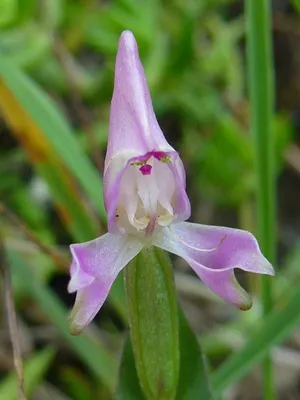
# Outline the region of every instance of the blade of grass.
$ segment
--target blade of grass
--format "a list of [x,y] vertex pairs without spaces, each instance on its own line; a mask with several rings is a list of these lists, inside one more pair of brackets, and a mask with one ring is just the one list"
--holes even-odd
[[[97,227],[92,217],[83,203],[80,193],[68,168],[67,164],[48,139],[43,130],[47,128],[51,131],[51,125],[47,124],[48,113],[47,108],[40,110],[44,118],[44,126],[40,127],[14,95],[12,91],[5,85],[3,80],[0,79],[0,110],[7,124],[20,143],[38,172],[42,175],[47,182],[60,216],[71,233],[76,239],[81,241],[91,239],[97,231]],[[28,87],[23,87],[21,82],[20,85],[24,91],[23,96],[29,99],[28,104],[33,105],[39,100],[30,94]],[[54,130],[52,136],[65,134],[57,125],[58,132]],[[6,69],[0,61],[0,78]],[[66,150],[70,147],[67,139],[64,143]],[[78,167],[80,170],[80,163]]]
[[[66,120],[63,116],[57,109],[49,97],[27,76],[7,59],[1,56],[0,69],[0,110],[6,120],[14,129],[16,136],[20,139],[23,144],[34,141],[43,145],[44,150],[52,146],[56,155],[62,159],[67,167],[77,179],[97,208],[101,216],[105,221],[106,215],[102,200],[102,183],[99,174],[82,150],[78,141],[72,132]],[[16,117],[15,109],[13,114],[11,108],[17,109],[19,115],[22,114],[22,120]]]
[[121,362],[119,370],[119,378],[116,395],[116,400],[145,400],[145,397],[140,386],[135,364],[133,349],[132,348],[129,336],[125,341],[123,351]]
[[[24,369],[24,373],[25,389],[26,395],[31,397],[32,394],[43,378],[50,366],[54,356],[54,349],[48,347],[43,350],[33,355],[25,362]],[[3,379],[0,385],[0,398],[7,400],[17,400],[18,396],[17,391],[16,377],[12,374]]]
[[18,383],[18,396],[20,400],[26,400],[26,397],[24,387],[23,366],[23,362],[20,343],[16,313],[13,294],[12,282],[11,277],[11,273],[10,269],[8,265],[4,243],[0,235],[0,270],[2,274],[3,278],[4,288],[4,296],[8,323],[9,331],[13,353],[14,365]]
[[255,334],[251,335],[246,344],[241,350],[236,352],[215,371],[212,375],[212,385],[216,395],[221,395],[225,389],[245,376],[251,369],[251,368],[265,357],[275,345],[277,345],[287,338],[293,329],[299,325],[300,319],[299,307],[300,301],[300,288],[295,288],[292,293],[285,296],[285,302],[281,305],[282,309],[275,309],[267,315],[257,330]]
[[[275,235],[276,230],[275,223],[276,218],[275,211],[275,197],[274,146],[271,128],[273,105],[273,69],[271,53],[270,0],[245,0],[246,12],[248,54],[249,88],[251,111],[251,130],[254,142],[255,162],[257,181],[256,187],[258,234],[262,250],[271,263],[275,263],[276,240]],[[263,363],[264,400],[276,399],[271,360],[267,354]],[[272,286],[270,278],[263,276],[261,283],[263,310],[265,317],[272,309]]]
[[36,169],[40,175],[44,178],[49,186],[54,203],[60,217],[63,223],[76,241],[84,241],[93,239],[97,233],[97,226],[94,220],[83,203],[82,199],[78,190],[74,184],[74,181],[71,175],[56,160],[55,162],[52,157],[46,161],[41,161],[36,167]]

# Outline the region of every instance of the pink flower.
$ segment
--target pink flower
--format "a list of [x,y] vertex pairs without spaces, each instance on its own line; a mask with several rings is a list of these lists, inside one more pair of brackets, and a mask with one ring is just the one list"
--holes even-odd
[[251,308],[251,300],[234,278],[234,269],[239,268],[250,272],[273,275],[274,271],[271,265],[263,256],[253,235],[249,232],[225,227],[209,226],[185,222],[190,216],[190,203],[185,190],[185,171],[179,155],[167,142],[156,120],[143,68],[139,58],[137,44],[131,31],[124,31],[120,38],[116,62],[114,91],[111,106],[109,138],[104,173],[104,199],[108,217],[108,233],[90,242],[70,245],[73,258],[71,269],[71,277],[68,287],[69,292],[77,292],[75,305],[71,315],[71,328],[74,333],[79,333],[86,325],[90,323],[103,304],[115,279],[119,273],[145,246],[154,245],[182,257],[206,285],[220,297],[242,309]]

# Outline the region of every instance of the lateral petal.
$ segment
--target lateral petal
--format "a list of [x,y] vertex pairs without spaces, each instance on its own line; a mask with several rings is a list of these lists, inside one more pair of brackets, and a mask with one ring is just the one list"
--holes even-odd
[[77,291],[76,301],[70,317],[70,325],[71,331],[75,334],[80,333],[85,326],[90,323],[103,304],[108,295],[110,289],[119,272],[139,253],[143,245],[137,238],[125,235],[113,235],[108,233],[98,238],[85,243],[75,244],[71,245],[71,251],[73,256],[73,260],[70,271],[71,277],[68,287],[69,292]]
[[237,229],[222,227],[201,225],[185,222],[180,222],[163,229],[156,235],[153,244],[168,251],[180,256],[186,260],[191,267],[207,286],[225,300],[238,306],[243,309],[248,309],[251,305],[249,298],[244,290],[240,287],[235,279],[233,269],[238,268],[249,272],[273,275],[274,271],[273,268],[266,258],[262,255],[255,237],[249,232]]

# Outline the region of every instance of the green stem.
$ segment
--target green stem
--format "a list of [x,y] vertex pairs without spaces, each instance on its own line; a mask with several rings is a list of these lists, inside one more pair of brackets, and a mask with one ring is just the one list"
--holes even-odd
[[[262,250],[265,256],[274,264],[276,247],[275,228],[275,192],[274,149],[273,136],[271,130],[273,107],[273,70],[271,50],[270,9],[270,0],[245,0],[248,41],[248,55],[249,85],[251,109],[251,128],[254,142],[255,162],[257,181],[256,193],[257,197],[257,208],[258,234]],[[264,360],[264,400],[276,399],[270,356]],[[261,285],[264,316],[272,310],[272,288],[270,278],[263,275]]]
[[174,400],[176,392],[179,373],[179,354],[178,309],[172,267],[168,255],[158,248],[146,247],[129,264],[124,270],[124,282],[127,298],[129,317],[130,333],[137,372],[141,387],[147,400]]

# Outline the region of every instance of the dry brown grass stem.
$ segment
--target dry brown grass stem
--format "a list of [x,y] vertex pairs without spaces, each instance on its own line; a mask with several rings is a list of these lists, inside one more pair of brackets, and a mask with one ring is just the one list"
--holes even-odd
[[19,338],[17,320],[13,296],[13,291],[9,267],[6,256],[4,243],[0,235],[0,268],[3,279],[4,289],[4,299],[8,323],[10,337],[13,351],[13,355],[14,365],[17,377],[18,385],[18,400],[26,400],[24,386],[23,363]]

